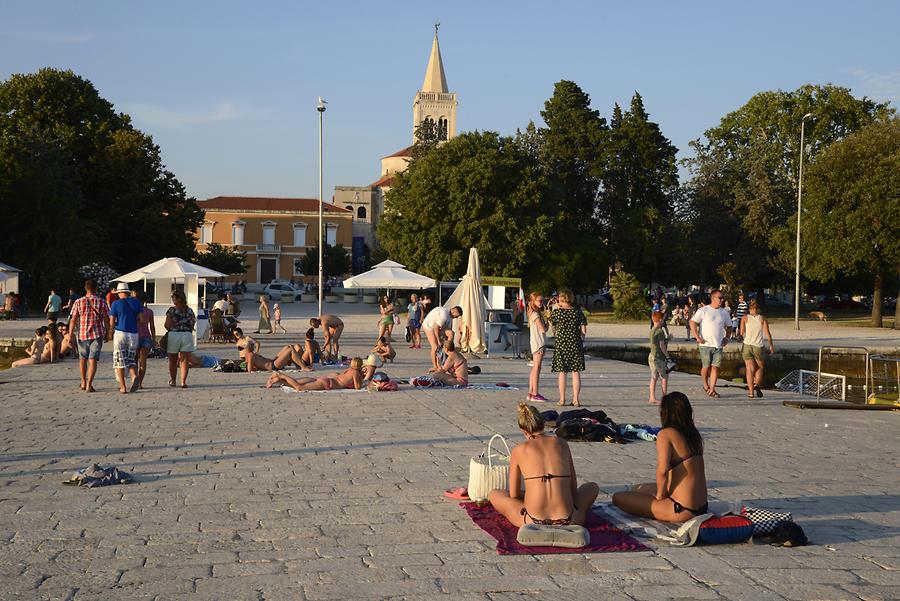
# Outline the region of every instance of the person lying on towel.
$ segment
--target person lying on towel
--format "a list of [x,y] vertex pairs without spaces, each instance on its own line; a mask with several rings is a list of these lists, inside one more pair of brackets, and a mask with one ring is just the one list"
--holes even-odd
[[[526,443],[518,445],[512,450],[510,458],[509,491],[498,489],[491,491],[488,499],[495,509],[517,527],[530,523],[542,525],[584,525],[599,490],[597,483],[587,482],[578,487],[572,457],[568,444],[564,439],[546,435],[544,431],[544,420],[535,407],[520,402],[518,406],[518,425],[526,439]],[[524,496],[521,491],[524,482]]]
[[361,389],[363,380],[362,365],[362,358],[354,357],[350,362],[349,368],[341,373],[334,373],[316,378],[308,377],[296,379],[274,370],[266,384],[267,389],[277,384],[286,385],[298,391],[324,391],[346,389]]
[[446,355],[446,360],[440,369],[431,368],[428,372],[436,380],[447,386],[459,386],[464,387],[468,385],[468,367],[466,358],[456,350],[454,342],[446,339],[442,345]]
[[656,482],[637,485],[629,491],[615,493],[611,499],[615,505],[626,512],[667,522],[684,522],[708,512],[707,491],[702,438],[694,424],[691,405],[686,395],[680,392],[671,392],[664,396],[660,405],[660,416],[662,428],[656,440],[657,457]]

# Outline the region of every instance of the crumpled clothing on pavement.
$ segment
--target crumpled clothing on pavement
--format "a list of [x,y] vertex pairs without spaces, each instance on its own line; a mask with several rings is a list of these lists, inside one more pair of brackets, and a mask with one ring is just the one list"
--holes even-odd
[[95,463],[89,467],[78,470],[74,473],[70,479],[63,482],[64,485],[77,486],[82,486],[90,488],[101,486],[132,483],[134,479],[130,473],[120,470],[114,466],[107,466],[103,467]]

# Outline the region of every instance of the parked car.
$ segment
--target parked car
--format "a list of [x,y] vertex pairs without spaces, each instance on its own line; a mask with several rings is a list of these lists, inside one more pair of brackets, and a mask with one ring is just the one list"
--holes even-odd
[[273,282],[264,287],[263,294],[267,295],[269,300],[281,300],[283,296],[292,296],[295,301],[300,301],[301,299],[302,290],[292,287],[289,283],[279,282]]
[[788,308],[793,307],[793,304],[782,300],[772,295],[766,294],[764,298],[765,306],[769,308]]

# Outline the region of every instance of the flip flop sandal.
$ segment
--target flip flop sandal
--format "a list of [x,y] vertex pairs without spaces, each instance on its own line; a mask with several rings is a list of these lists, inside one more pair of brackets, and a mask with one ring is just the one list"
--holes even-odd
[[467,489],[466,487],[458,487],[444,491],[443,495],[448,498],[458,500],[464,500],[466,501],[470,500]]
[[719,393],[713,390],[708,392],[708,396],[711,398],[721,398]]

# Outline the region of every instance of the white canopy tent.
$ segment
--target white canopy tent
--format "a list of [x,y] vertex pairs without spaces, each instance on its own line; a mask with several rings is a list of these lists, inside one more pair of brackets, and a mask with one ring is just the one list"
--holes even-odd
[[386,260],[374,266],[371,270],[344,280],[343,284],[345,288],[376,288],[399,289],[421,289],[435,287],[438,283],[433,279],[407,270],[404,265],[392,261]]
[[1,302],[7,293],[14,292],[19,293],[19,276],[21,270],[4,263],[0,263],[0,294],[0,300]]
[[[202,303],[205,299],[205,283],[208,278],[226,277],[226,274],[198,265],[190,263],[178,257],[162,259],[131,272],[114,278],[113,281],[131,283],[143,281],[143,287],[146,292],[148,280],[154,282],[154,300],[147,305],[153,310],[157,335],[164,333],[165,312],[171,305],[171,294],[176,284],[183,284],[188,306],[194,310],[198,318],[194,339],[204,337],[209,323],[201,311]],[[203,295],[200,294],[200,285],[204,286]]]
[[485,338],[485,325],[487,301],[482,290],[480,267],[477,249],[473,247],[470,251],[467,270],[460,283],[454,291],[442,305],[448,309],[459,305],[464,313],[459,319],[462,325],[466,325],[470,331],[468,348],[462,348],[461,351],[475,353],[484,353],[487,349]]

